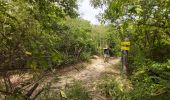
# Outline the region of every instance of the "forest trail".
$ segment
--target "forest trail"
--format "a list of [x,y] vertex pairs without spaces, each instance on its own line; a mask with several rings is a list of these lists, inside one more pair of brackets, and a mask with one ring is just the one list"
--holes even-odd
[[[46,76],[46,79],[42,79],[44,80],[41,84],[39,88],[40,89],[42,88],[49,83],[51,84],[50,87],[52,89],[59,91],[70,85],[76,81],[80,81],[85,88],[91,93],[92,99],[93,100],[106,100],[106,99],[102,97],[100,93],[98,92],[96,88],[99,83],[100,83],[101,79],[105,73],[110,72],[108,73],[112,72],[114,74],[115,78],[118,78],[120,73],[120,72],[117,68],[117,64],[119,64],[120,60],[120,58],[110,58],[108,62],[104,63],[104,61],[102,57],[95,56],[95,57],[88,62],[84,62],[77,64],[65,67],[63,67],[63,69],[58,70],[54,72],[50,76]],[[24,77],[21,78],[27,80],[27,77],[32,78],[33,76],[29,74],[24,74]],[[12,81],[13,82],[18,80],[16,79],[20,77],[18,76],[16,76],[11,79]]]
[[56,88],[57,87],[62,87],[74,81],[72,80],[78,80],[84,82],[92,82],[93,80],[97,80],[100,76],[101,73],[105,72],[105,69],[110,66],[116,64],[120,62],[120,59],[114,59],[112,58],[108,61],[110,62],[104,63],[104,62],[102,58],[98,57],[95,59],[91,59],[90,61],[91,63],[89,64],[83,63],[80,65],[77,66],[83,66],[86,68],[76,70],[74,67],[71,69],[74,69],[67,72],[68,69],[67,68],[61,71],[59,77],[58,76],[59,80],[56,85],[55,83]]
[[[83,84],[82,85],[86,87],[89,92],[90,90],[90,92],[92,96],[93,100],[105,100],[105,99],[101,97],[100,99],[94,99],[98,96],[96,95],[100,96],[101,95],[97,92],[96,94],[96,83],[98,82],[102,75],[101,74],[105,73],[107,69],[108,68],[119,63],[120,61],[120,59],[118,58],[110,58],[110,60],[106,63],[104,63],[103,58],[99,57],[94,58],[96,59],[91,59],[90,62],[82,63],[74,66],[79,67],[77,68],[76,69],[73,65],[72,67],[64,68],[64,69],[59,71],[58,73],[58,75],[59,73],[57,82],[53,82],[53,79],[57,78],[55,77],[47,80],[50,82],[51,82],[51,88],[60,89],[64,89],[67,85],[71,84],[75,81],[79,81]],[[116,71],[113,73],[119,73],[119,70],[115,70],[117,69],[113,70]],[[93,97],[94,96],[96,97]]]

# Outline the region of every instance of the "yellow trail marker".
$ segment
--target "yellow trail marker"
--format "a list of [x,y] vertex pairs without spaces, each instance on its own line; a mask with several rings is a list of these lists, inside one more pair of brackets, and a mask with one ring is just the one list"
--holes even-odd
[[121,42],[121,45],[130,45],[130,42]]
[[130,50],[130,48],[128,47],[123,47],[122,45],[121,50]]

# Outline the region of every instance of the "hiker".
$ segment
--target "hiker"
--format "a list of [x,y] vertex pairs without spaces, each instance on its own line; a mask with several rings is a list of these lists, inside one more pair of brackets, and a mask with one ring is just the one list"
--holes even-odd
[[108,62],[110,56],[110,52],[109,48],[104,48],[103,51],[104,49],[103,53],[104,51],[104,62]]

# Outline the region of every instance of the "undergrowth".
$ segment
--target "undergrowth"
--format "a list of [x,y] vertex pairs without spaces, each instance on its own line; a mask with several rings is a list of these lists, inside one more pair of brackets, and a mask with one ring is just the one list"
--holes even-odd
[[51,90],[48,86],[46,89],[41,95],[39,98],[39,100],[92,100],[90,95],[88,91],[81,85],[81,82],[77,81],[76,81],[71,85],[67,86],[63,89],[58,91],[56,91],[52,89]]
[[[110,77],[106,79],[105,78],[103,83],[98,86],[108,99],[115,100],[169,100],[170,90],[170,67],[169,68],[170,63],[158,63],[151,61],[146,61],[146,62],[141,65],[142,64],[138,64],[141,66],[138,69],[133,71],[132,75],[129,76],[128,79],[123,78],[120,74],[120,78],[116,79],[115,76],[110,76]],[[131,87],[129,91],[127,87]],[[127,85],[131,85],[132,86],[127,86]],[[124,81],[125,80],[127,81]],[[128,83],[130,84],[127,84]]]

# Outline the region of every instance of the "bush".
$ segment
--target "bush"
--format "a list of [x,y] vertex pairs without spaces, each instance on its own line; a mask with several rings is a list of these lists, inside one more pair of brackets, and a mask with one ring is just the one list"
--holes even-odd
[[91,53],[89,52],[85,52],[80,55],[81,60],[85,61],[84,60],[86,61],[90,59],[91,55]]
[[122,82],[117,81],[119,80],[112,79],[108,80],[103,84],[100,86],[104,92],[105,95],[109,98],[117,100],[168,100],[170,97],[170,78],[169,80],[170,74],[170,66],[169,68],[170,63],[169,62],[165,63],[158,63],[148,60],[145,59],[145,62],[136,64],[135,65],[139,67],[137,69],[133,71],[132,75],[129,78],[132,85],[132,89],[129,91],[127,91],[127,85],[128,81]]
[[72,86],[66,88],[65,91],[67,97],[68,98],[63,100],[92,100],[89,93],[88,92],[79,82],[75,82]]
[[71,85],[67,86],[66,85],[65,89],[61,90],[58,90],[50,88],[51,84],[48,84],[46,88],[45,89],[38,98],[38,100],[92,100],[88,91],[82,86],[80,82],[76,81]]
[[133,97],[133,99],[137,99],[142,100],[142,99],[149,100],[156,100],[154,99],[160,100],[160,98],[165,98],[162,100],[166,100],[170,97],[168,95],[170,92],[169,93],[170,88],[169,85],[170,79],[169,81],[170,73],[169,64],[167,63],[160,63],[154,62],[150,60],[146,60],[142,63],[136,63],[135,65],[139,67],[135,70],[134,71],[132,77],[131,75],[131,79],[133,86],[134,89],[131,94],[131,97]]
[[104,90],[104,94],[105,94],[108,99],[109,97],[109,100],[111,99],[114,100],[130,100],[129,96],[127,95],[129,94],[124,91],[125,87],[124,89],[123,84],[119,84],[113,79],[109,80],[111,81],[106,81],[106,83],[102,84],[99,86],[102,90],[103,92]]

